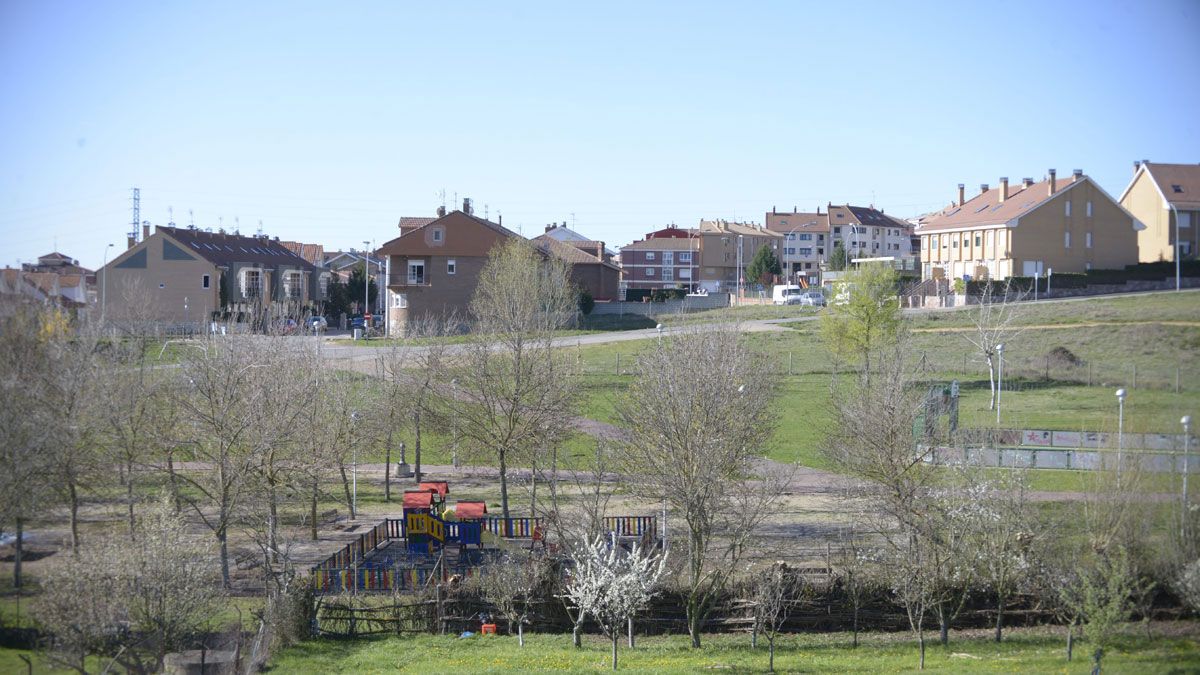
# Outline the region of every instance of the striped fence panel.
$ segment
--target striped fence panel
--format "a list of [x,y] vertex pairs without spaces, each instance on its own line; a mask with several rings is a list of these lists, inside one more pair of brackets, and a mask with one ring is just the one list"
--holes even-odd
[[646,534],[657,534],[657,524],[655,516],[610,516],[603,519],[604,528],[620,536],[642,536]]

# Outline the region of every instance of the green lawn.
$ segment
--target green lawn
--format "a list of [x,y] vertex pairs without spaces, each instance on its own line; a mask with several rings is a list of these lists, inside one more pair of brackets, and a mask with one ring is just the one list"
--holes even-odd
[[[464,638],[428,636],[351,641],[313,640],[283,651],[270,662],[270,673],[380,673],[393,671],[494,673],[534,671],[574,672],[607,670],[610,666],[609,643],[598,636],[588,636],[582,649],[572,648],[569,635],[530,635],[524,649],[519,648],[515,638],[509,636]],[[1066,662],[1064,637],[1045,628],[1011,632],[999,646],[985,637],[962,638],[953,634],[948,650],[936,645],[928,647],[926,669],[937,672],[1090,672],[1086,644],[1077,644],[1074,661]],[[916,672],[918,654],[915,642],[906,634],[864,634],[860,648],[852,649],[848,633],[784,635],[777,642],[776,669],[791,672]],[[628,672],[700,672],[705,671],[766,672],[767,652],[764,639],[757,650],[750,649],[748,635],[705,635],[703,649],[691,649],[685,636],[642,638],[632,651],[622,643],[619,649],[619,667]],[[1105,659],[1105,673],[1147,673],[1194,672],[1200,669],[1200,648],[1194,640],[1176,637],[1151,640],[1131,633],[1123,638]]]

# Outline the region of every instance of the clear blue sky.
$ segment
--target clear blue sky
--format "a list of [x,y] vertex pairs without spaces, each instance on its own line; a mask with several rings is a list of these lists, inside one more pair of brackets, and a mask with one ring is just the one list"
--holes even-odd
[[340,248],[393,238],[400,215],[432,215],[441,191],[473,198],[479,210],[530,236],[551,221],[572,220],[583,234],[620,246],[669,222],[692,226],[701,217],[762,221],[764,210],[871,201],[902,217],[937,208],[952,199],[959,181],[969,186],[1082,168],[1116,196],[1128,181],[1133,159],[1200,163],[1200,1],[1128,2],[769,3],[383,3],[203,2],[101,3],[6,0],[0,12],[0,265],[26,261],[55,247],[97,267],[108,242],[121,251],[130,220],[129,187],[141,187],[143,220],[186,223],[191,208],[197,225],[254,231],[262,219],[266,233]]

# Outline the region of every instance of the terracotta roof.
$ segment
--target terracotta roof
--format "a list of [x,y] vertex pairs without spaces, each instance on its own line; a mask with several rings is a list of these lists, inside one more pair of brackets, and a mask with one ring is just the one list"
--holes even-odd
[[181,244],[189,253],[196,254],[216,265],[222,267],[237,263],[254,263],[268,265],[285,264],[298,267],[309,271],[315,271],[315,267],[309,262],[283,246],[279,241],[263,237],[254,237],[225,233],[214,233],[196,229],[157,226],[157,232],[163,233]]
[[[998,225],[1005,224],[1032,211],[1050,198],[1048,179],[1025,187],[1022,183],[1010,184],[1008,197],[1003,202],[999,202],[1000,188],[995,187],[966,201],[963,205],[948,207],[939,214],[933,215],[920,226],[920,233],[972,226]],[[1069,176],[1056,178],[1055,196],[1090,178],[1083,176],[1075,180]]]
[[423,491],[427,491],[435,493],[444,498],[449,492],[448,482],[444,481],[419,482],[418,490]]
[[586,264],[597,264],[619,269],[618,266],[608,261],[603,260],[588,252],[571,245],[547,236],[544,234],[532,240],[540,250],[563,260],[573,265]]
[[323,245],[319,244],[307,244],[299,242],[285,241],[278,242],[293,253],[301,257],[310,263],[315,266],[323,266],[325,261],[325,254]]
[[413,229],[422,227],[438,219],[435,217],[400,217],[398,225],[399,229],[403,232],[409,229]]
[[765,220],[766,228],[779,233],[786,234],[793,231],[812,232],[829,232],[829,213],[815,213],[793,212],[791,213],[767,213]]
[[433,493],[429,491],[407,491],[403,494],[402,505],[403,509],[428,509],[432,507],[432,499]]
[[486,503],[482,501],[458,501],[455,507],[455,515],[460,519],[480,519],[487,515],[487,510]]
[[1200,164],[1163,164],[1147,162],[1143,165],[1155,182],[1164,198],[1178,207],[1182,206],[1188,208],[1200,208]]
[[652,251],[669,250],[697,250],[699,245],[695,239],[685,238],[653,238],[655,239],[637,240],[621,248],[622,251],[627,250],[648,250]]
[[74,262],[74,259],[59,252],[54,252],[37,257],[39,261],[48,260],[56,260],[61,261]]
[[720,233],[739,234],[749,236],[778,237],[780,234],[755,224],[726,221],[718,219],[710,221],[700,220],[699,231],[703,233]]

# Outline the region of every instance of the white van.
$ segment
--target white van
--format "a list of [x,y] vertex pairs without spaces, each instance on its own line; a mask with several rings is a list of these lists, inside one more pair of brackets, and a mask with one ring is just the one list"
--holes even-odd
[[797,285],[777,285],[773,287],[773,293],[772,297],[774,305],[787,305],[800,304],[805,289]]

